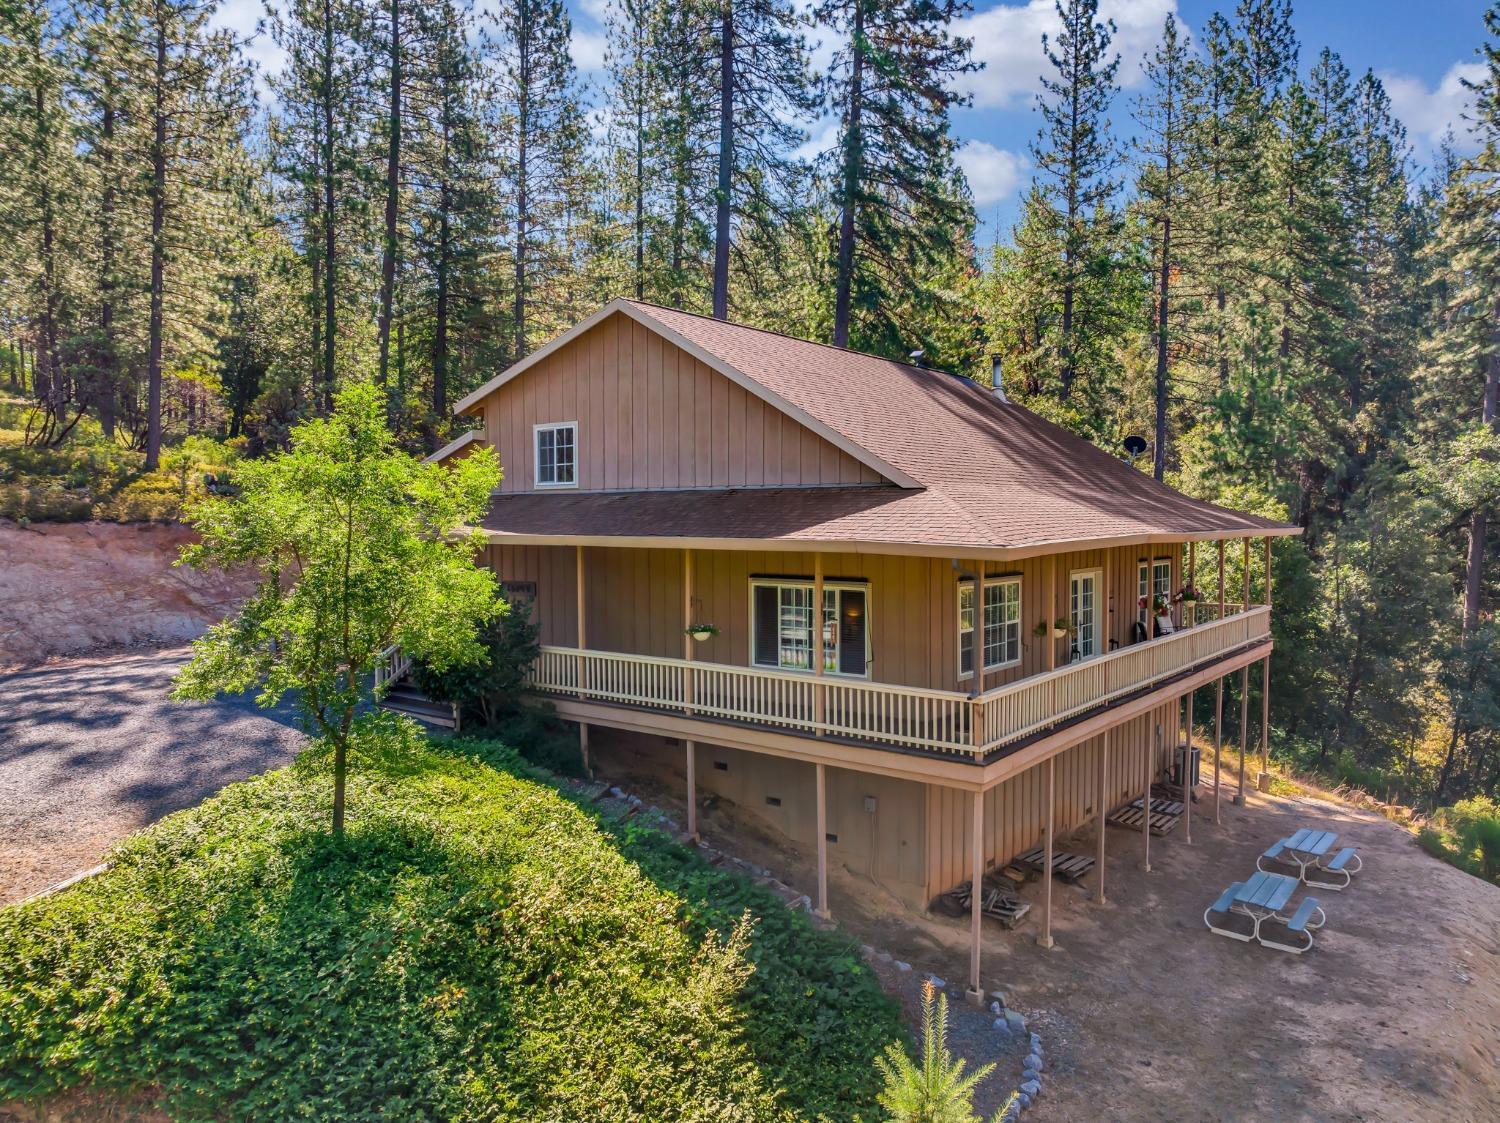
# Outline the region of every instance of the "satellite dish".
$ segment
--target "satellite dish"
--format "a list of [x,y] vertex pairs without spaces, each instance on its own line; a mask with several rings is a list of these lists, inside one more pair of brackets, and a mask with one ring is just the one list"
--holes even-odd
[[1132,434],[1124,438],[1123,446],[1127,454],[1132,458],[1136,457],[1145,452],[1148,446],[1146,440],[1140,436]]

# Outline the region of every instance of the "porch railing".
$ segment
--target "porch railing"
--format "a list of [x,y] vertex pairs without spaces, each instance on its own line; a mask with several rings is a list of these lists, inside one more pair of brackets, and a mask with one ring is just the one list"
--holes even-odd
[[398,646],[393,645],[382,651],[374,673],[374,687],[377,694],[383,691],[386,687],[399,681],[409,672],[411,663],[410,656]]
[[1037,731],[1268,635],[1270,608],[1257,608],[1013,683],[978,695],[697,661],[544,645],[528,679],[532,688],[542,692],[899,747],[980,756]]

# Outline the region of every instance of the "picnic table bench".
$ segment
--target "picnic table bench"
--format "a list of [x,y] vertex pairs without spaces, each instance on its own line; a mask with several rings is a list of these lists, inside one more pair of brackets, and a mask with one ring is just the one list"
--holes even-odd
[[[1296,867],[1298,880],[1315,887],[1340,892],[1352,882],[1352,874],[1362,870],[1362,861],[1353,847],[1344,847],[1329,857],[1337,842],[1337,835],[1331,831],[1303,828],[1292,835],[1273,844],[1257,860],[1257,869],[1265,870],[1264,862],[1277,862]],[[1310,871],[1318,876],[1308,877]]]
[[[1258,871],[1246,881],[1231,884],[1204,913],[1205,923],[1211,932],[1244,942],[1254,941],[1274,949],[1300,954],[1313,946],[1312,932],[1326,924],[1326,915],[1315,897],[1306,897],[1290,916],[1282,914],[1300,883],[1297,878],[1274,872]],[[1215,924],[1213,914],[1227,915],[1232,913],[1243,915],[1252,920],[1252,931],[1247,934]],[[1305,943],[1294,945],[1262,934],[1262,928],[1269,921],[1304,939]]]
[[[1095,857],[1074,854],[1054,849],[1052,867],[1053,874],[1070,882],[1078,882],[1095,864]],[[1040,873],[1045,870],[1045,853],[1043,847],[1039,846],[1016,857],[1013,861],[1030,870]]]

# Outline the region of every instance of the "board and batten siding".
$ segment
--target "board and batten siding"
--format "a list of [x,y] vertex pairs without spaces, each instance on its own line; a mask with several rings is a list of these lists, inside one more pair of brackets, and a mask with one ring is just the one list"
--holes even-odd
[[502,493],[533,491],[535,479],[533,425],[559,422],[577,423],[576,467],[579,491],[877,484],[885,481],[873,469],[628,316],[616,313],[488,395],[476,409],[482,410],[487,442],[497,450],[503,468]]
[[[985,792],[984,824],[986,869],[999,868],[1017,855],[1040,844],[1046,825],[1046,765],[1038,765]],[[1110,732],[1106,812],[1142,793],[1147,753],[1154,754],[1154,771],[1167,768],[1180,735],[1179,705],[1170,703],[1119,725]],[[928,784],[926,856],[929,899],[971,879],[972,794]],[[1087,822],[1097,811],[1097,769],[1105,738],[1100,734],[1056,756],[1054,800],[1054,830],[1057,838]],[[1109,835],[1108,846],[1131,845],[1131,832],[1117,831]],[[1156,735],[1156,725],[1162,726],[1159,744]]]
[[[849,579],[869,585],[870,679],[895,685],[971,691],[977,683],[959,677],[957,605],[961,577],[975,573],[973,561],[900,555],[824,553],[825,580]],[[683,555],[681,549],[584,548],[587,642],[594,650],[679,658],[683,650]],[[1127,646],[1136,612],[1137,563],[1144,557],[1172,557],[1176,587],[1181,549],[1171,545],[1146,554],[1134,547],[1056,555],[1056,600],[1047,587],[1048,558],[1034,558],[1015,565],[986,564],[986,578],[1018,574],[1021,579],[1021,658],[1018,664],[986,672],[983,685],[988,690],[1047,670],[1047,645],[1055,642],[1057,666],[1067,663],[1067,641],[1033,635],[1035,624],[1068,614],[1068,574],[1094,568],[1104,572],[1106,614],[1104,652],[1110,639]],[[720,633],[693,647],[694,659],[737,666],[751,665],[751,579],[759,576],[812,580],[816,561],[809,551],[694,551],[693,622],[715,624]],[[542,643],[573,647],[577,642],[575,548],[568,546],[489,546],[486,561],[504,580],[535,582]]]

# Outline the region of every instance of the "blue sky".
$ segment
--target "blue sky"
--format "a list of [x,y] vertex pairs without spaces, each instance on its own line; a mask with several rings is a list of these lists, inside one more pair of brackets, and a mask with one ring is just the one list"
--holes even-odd
[[[1475,49],[1482,40],[1484,0],[1302,0],[1294,4],[1294,20],[1302,43],[1304,65],[1325,45],[1337,51],[1355,75],[1371,68],[1386,84],[1398,117],[1407,125],[1416,161],[1424,162],[1446,127],[1457,127],[1466,96],[1459,77],[1479,75]],[[960,32],[975,39],[974,54],[986,67],[965,82],[974,104],[955,113],[954,131],[963,144],[961,157],[985,231],[1010,229],[1030,173],[1026,147],[1038,128],[1033,100],[1044,65],[1040,36],[1055,26],[1054,0],[1013,0],[1001,4],[979,0]],[[1215,10],[1234,8],[1234,0],[1101,0],[1101,14],[1116,21],[1123,91],[1112,116],[1128,133],[1130,109],[1141,82],[1140,59],[1154,46],[1167,12],[1175,12],[1190,33],[1196,32]],[[574,56],[582,72],[597,82],[604,50],[603,19],[609,0],[569,0],[575,19]],[[262,12],[261,0],[225,0],[218,21],[248,35]],[[264,69],[278,65],[275,48],[262,35],[250,48]],[[829,140],[827,124],[813,130],[809,152]]]

